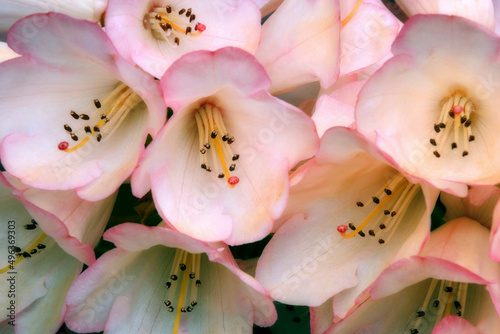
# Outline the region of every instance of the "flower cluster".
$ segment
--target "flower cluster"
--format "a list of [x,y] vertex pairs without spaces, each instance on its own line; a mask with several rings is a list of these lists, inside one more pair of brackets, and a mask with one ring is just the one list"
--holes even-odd
[[[495,32],[495,13],[500,27],[500,1],[379,0],[161,0],[0,1],[0,32],[6,33],[6,42],[0,42],[0,217],[0,279],[0,333],[56,333],[62,324],[76,333],[251,333],[254,326],[271,327],[278,317],[274,302],[310,307],[311,333],[500,333],[500,77],[500,28]],[[140,222],[110,220],[113,208],[123,205],[117,198],[118,190],[129,189],[142,205]],[[234,260],[232,247],[256,242],[270,238],[257,260]],[[96,258],[94,250],[101,239],[115,246]]]

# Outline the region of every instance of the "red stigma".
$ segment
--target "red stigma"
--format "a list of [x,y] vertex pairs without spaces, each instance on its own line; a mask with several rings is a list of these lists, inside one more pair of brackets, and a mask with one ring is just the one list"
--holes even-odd
[[337,230],[340,233],[345,233],[348,229],[349,228],[345,225],[338,225]]
[[459,105],[455,105],[452,110],[454,114],[461,114],[463,111],[463,107]]
[[58,149],[61,150],[66,150],[69,146],[68,142],[64,141],[60,143],[59,142]]
[[203,24],[202,23],[198,23],[196,26],[196,30],[200,32],[202,32],[206,30],[206,26]]
[[239,183],[239,178],[235,176],[231,176],[233,177],[230,177],[227,181],[229,184],[234,186],[235,185]]

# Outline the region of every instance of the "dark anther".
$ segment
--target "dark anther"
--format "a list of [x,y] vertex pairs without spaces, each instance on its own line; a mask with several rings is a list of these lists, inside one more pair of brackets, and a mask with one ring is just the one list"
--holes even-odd
[[425,311],[417,311],[417,315],[418,317],[422,317],[425,316]]
[[196,280],[195,284],[197,286],[195,287],[200,287],[201,285],[201,281],[200,280]]
[[37,253],[37,249],[32,249],[30,252],[30,254],[34,254]]
[[201,150],[200,148],[200,153],[203,154],[207,153],[206,152],[206,149],[202,148]]
[[32,256],[27,252],[23,252],[22,255],[24,258],[28,258]]
[[167,31],[167,24],[163,22],[159,22],[161,23],[159,24],[161,28],[163,31]]
[[169,300],[165,300],[164,303],[167,307],[171,305],[171,301]]
[[359,231],[358,233],[361,237],[365,237],[365,233],[363,231]]
[[36,229],[36,224],[26,224],[28,225],[24,225],[24,228],[27,230],[32,230]]
[[384,212],[385,215],[389,215],[390,214],[390,210],[385,209]]
[[442,129],[444,129],[446,127],[445,123],[442,123],[442,122],[437,125]]
[[235,138],[234,137],[230,137],[227,142],[229,143],[227,144],[232,144],[235,140]]
[[468,151],[463,151],[462,156],[464,157],[468,155],[469,154]]
[[15,246],[13,247],[15,252],[17,253],[21,252],[22,249],[19,247]]
[[457,147],[457,143],[453,142],[452,144],[451,142],[451,149],[456,149]]
[[190,23],[195,20],[196,16],[197,15],[193,14],[190,16],[189,22],[190,20]]
[[393,217],[397,214],[396,211],[392,211],[391,213],[391,217]]
[[190,17],[191,13],[192,13],[192,9],[190,8],[186,11],[186,15],[185,13],[186,17]]
[[96,138],[99,143],[102,139],[102,135],[99,133],[96,137]]
[[470,119],[466,121],[464,125],[465,127],[469,127],[471,124],[471,120]]
[[454,305],[457,310],[461,310],[461,303],[459,301],[455,301],[454,304]]
[[190,306],[188,306],[186,309],[187,312],[190,312],[194,309]]
[[379,227],[382,231],[383,230],[386,228],[386,225],[382,223],[382,224],[379,225]]
[[193,308],[194,307],[197,305],[197,302],[193,300],[190,304]]
[[174,274],[170,276],[170,278],[172,281],[176,281],[178,279],[177,275]]
[[356,205],[359,207],[363,207],[365,205],[361,202],[359,201],[355,203],[357,204]]
[[192,279],[196,278],[195,277],[195,273],[193,272],[189,274],[189,278]]
[[439,133],[441,130],[438,124],[434,124],[434,129],[436,133]]
[[375,204],[379,204],[380,202],[379,198],[374,196],[373,198],[372,196],[372,199]]
[[466,116],[462,116],[460,120],[461,124],[465,123],[467,121],[467,117]]
[[180,15],[181,15],[185,12],[187,11],[183,8],[177,13]]
[[435,307],[438,307],[440,305],[440,301],[438,300],[434,300],[433,304],[431,304]]
[[449,115],[450,117],[455,118],[455,115],[452,110],[451,112],[450,110]]
[[382,239],[380,239],[378,240],[379,244],[383,244],[386,242]]
[[72,132],[72,128],[67,124],[65,124],[64,127],[65,130],[69,132]]
[[39,244],[38,243],[37,248],[41,250],[41,249],[45,249],[46,247],[47,246],[43,244]]
[[223,141],[227,141],[229,139],[229,135],[227,134],[225,134],[222,138]]
[[235,161],[239,159],[239,154],[234,154],[232,158],[233,161]]
[[375,236],[375,232],[373,230],[369,230],[369,235],[374,236]]
[[89,126],[85,126],[84,128],[86,133],[92,133],[91,127]]
[[74,111],[72,110],[71,109],[70,114],[71,116],[76,119],[79,119],[80,116]]
[[74,133],[70,133],[70,135],[72,139],[72,140],[77,141],[78,141],[78,135],[77,137]]
[[469,142],[471,142],[475,140],[475,136],[471,135],[470,137],[469,135]]
[[236,167],[236,164],[232,164],[229,166],[229,170],[231,171],[234,171]]
[[174,308],[171,306],[167,308],[167,311],[172,312],[174,311]]
[[177,37],[175,37],[174,42],[178,47],[180,43],[180,41],[178,37]]
[[410,334],[418,334],[419,333],[418,329],[410,329]]
[[161,21],[162,18],[161,17],[159,14],[156,14],[155,17],[156,20]]
[[457,316],[461,317],[462,316],[462,312],[460,311],[458,311],[457,314]]
[[84,120],[88,120],[91,118],[86,114],[80,114],[80,119]]
[[211,172],[212,171],[211,167],[207,167],[206,170],[207,172]]
[[186,308],[184,307],[182,307],[181,310],[181,312],[185,313],[186,312]]
[[187,36],[190,32],[191,34],[191,27],[187,27],[186,30],[185,34],[186,33]]
[[166,6],[166,10],[169,15],[172,11],[172,10],[171,6]]
[[208,168],[207,167],[207,166],[204,162],[202,165],[201,163],[201,168],[204,169]]
[[35,225],[39,225],[38,224],[34,219],[31,219],[31,223]]
[[223,172],[222,172],[218,174],[218,178],[224,178],[225,176]]
[[170,282],[166,282],[165,285],[165,286],[168,290],[170,288],[172,283]]
[[389,189],[384,189],[384,191],[387,195],[391,195],[392,193],[393,192]]
[[100,128],[98,126],[94,126],[93,130],[95,131],[93,132],[100,132]]
[[430,143],[434,146],[438,145],[437,144],[435,139],[430,139]]
[[452,292],[453,291],[453,287],[449,286],[448,286],[444,288],[444,291],[447,292]]
[[353,223],[349,223],[348,225],[351,230],[356,230],[356,228]]
[[218,133],[216,133],[218,132],[214,130],[213,132],[212,130],[211,137],[213,139],[215,139],[216,138]]
[[211,145],[210,147],[210,144],[207,143],[203,146],[207,149],[210,149]]
[[184,263],[180,263],[182,264],[179,264],[179,268],[183,271],[186,270],[186,265]]
[[434,151],[433,154],[437,157],[438,157],[439,159],[440,155],[438,151]]

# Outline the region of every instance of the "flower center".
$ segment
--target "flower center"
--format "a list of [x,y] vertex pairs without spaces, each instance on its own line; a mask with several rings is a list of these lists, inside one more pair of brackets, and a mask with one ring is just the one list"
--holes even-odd
[[144,28],[151,31],[152,35],[159,40],[165,40],[171,47],[178,47],[183,36],[198,37],[207,27],[203,24],[198,22],[194,23],[196,21],[196,17],[191,8],[187,9],[183,8],[179,10],[174,9],[170,4],[165,7],[156,7],[150,12],[144,15],[143,22]]
[[[235,176],[231,176],[230,172],[233,172],[236,168],[236,162],[239,158],[239,154],[234,154],[231,149],[230,145],[235,141],[234,137],[230,136],[223,122],[221,111],[216,107],[206,104],[196,111],[195,118],[198,130],[198,134],[200,150],[200,158],[201,168],[208,172],[212,172],[212,166],[219,166],[218,178],[222,179],[226,178],[228,185],[232,188],[239,182],[239,178]],[[232,163],[228,167],[228,160]]]
[[441,319],[451,314],[454,314],[458,316],[463,316],[463,311],[465,307],[468,287],[468,283],[455,282],[451,281],[432,279],[424,300],[422,304],[416,313],[409,322],[409,333],[414,334],[420,333],[419,328],[424,332],[423,328],[429,328],[429,325],[425,323],[434,320],[434,326],[430,327],[431,328],[435,327]]
[[32,219],[29,224],[24,225],[24,229],[28,231],[32,235],[31,240],[26,246],[22,247],[15,245],[9,244],[8,249],[8,254],[16,257],[15,261],[8,260],[9,264],[5,267],[0,269],[0,274],[5,273],[11,271],[15,271],[15,267],[24,259],[29,259],[36,256],[42,252],[48,247],[49,247],[54,243],[52,239],[49,243],[42,243],[48,236],[39,229],[36,221]]
[[89,112],[80,114],[71,109],[70,116],[74,119],[73,124],[64,124],[63,126],[70,138],[76,145],[71,147],[67,141],[63,141],[58,144],[58,149],[67,152],[72,152],[77,150],[89,142],[92,136],[99,143],[105,141],[110,137],[125,118],[130,110],[143,100],[127,86],[121,82],[113,91],[101,100],[96,98],[93,101],[95,108]]
[[167,308],[167,311],[176,313],[173,330],[173,334],[177,334],[180,322],[180,317],[181,313],[192,312],[197,304],[197,294],[198,290],[201,286],[200,274],[201,254],[191,254],[181,249],[177,249],[175,255],[173,264],[170,272],[169,279],[165,284],[165,286],[168,290],[168,295],[164,303]]
[[[444,101],[439,119],[439,122],[434,124],[434,129],[437,134],[435,138],[430,138],[430,145],[437,147],[433,152],[435,157],[440,158],[445,145],[451,140],[450,146],[452,151],[460,146],[462,151],[462,157],[469,155],[468,143],[474,141],[475,137],[472,133],[471,124],[472,124],[471,115],[476,109],[474,104],[469,100],[458,92],[457,91],[454,95]],[[460,144],[460,138],[461,136],[462,144]]]
[[[366,234],[363,230],[368,230],[368,235],[382,245],[389,241],[393,236],[403,218],[403,214],[398,214],[398,212],[405,212],[409,206],[412,200],[421,188],[417,185],[411,184],[400,172],[394,176],[373,196],[369,200],[364,202],[360,201],[356,202],[356,206],[361,210],[370,210],[365,219],[357,227],[352,221],[347,225],[338,225],[337,230],[343,238],[349,239],[357,235],[364,238]],[[349,228],[352,232],[348,233]]]

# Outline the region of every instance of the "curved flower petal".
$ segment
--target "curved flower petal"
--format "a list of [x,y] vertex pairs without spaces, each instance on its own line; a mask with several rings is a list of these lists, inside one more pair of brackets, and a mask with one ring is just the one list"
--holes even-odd
[[[148,133],[154,136],[163,124],[166,112],[157,83],[143,72],[130,66],[118,55],[102,30],[96,25],[89,22],[76,20],[59,14],[51,14],[31,16],[19,22],[11,29],[7,38],[9,45],[23,56],[0,64],[0,77],[10,83],[0,94],[3,102],[0,109],[3,120],[0,129],[2,163],[8,171],[26,184],[43,189],[59,190],[76,189],[80,197],[90,200],[98,200],[110,196],[130,174],[135,167]],[[26,27],[41,19],[47,20],[44,29],[36,32],[36,38],[20,37]],[[31,93],[21,94],[28,88]],[[23,76],[28,71],[31,76]]]
[[260,13],[257,6],[250,0],[209,1],[199,0],[169,2],[165,0],[110,0],[106,15],[106,31],[124,58],[133,63],[138,65],[149,73],[159,78],[172,63],[183,55],[196,50],[214,50],[229,46],[238,47],[252,53],[256,50],[260,36]]
[[328,88],[337,80],[339,72],[339,46],[340,24],[338,1],[315,0],[313,1],[285,0],[263,25],[262,30],[262,38],[256,56],[260,63],[264,66],[272,81],[270,92],[274,94],[279,94],[297,87],[303,84],[319,80],[323,88]]

